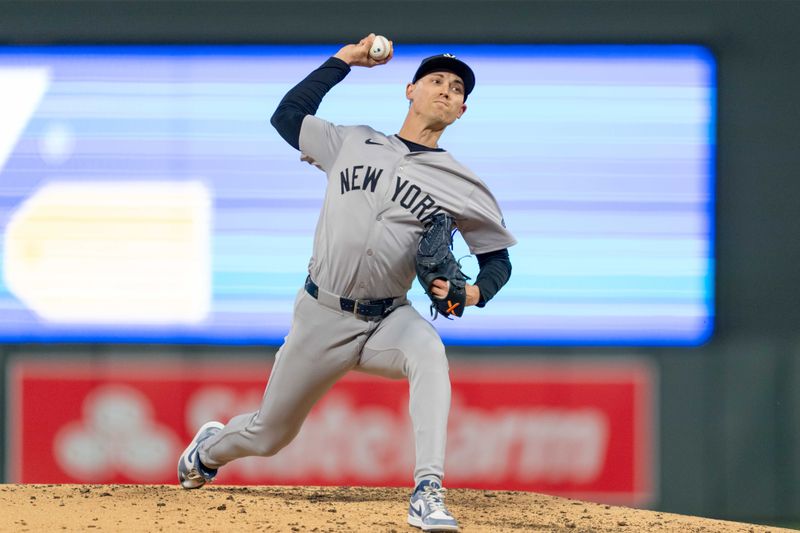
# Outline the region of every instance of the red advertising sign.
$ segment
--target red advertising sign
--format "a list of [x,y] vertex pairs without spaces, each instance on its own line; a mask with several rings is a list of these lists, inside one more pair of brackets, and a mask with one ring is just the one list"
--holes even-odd
[[[655,378],[651,367],[634,360],[549,362],[456,362],[451,365],[452,403],[448,434],[446,485],[454,487],[535,491],[604,502],[634,505],[649,503],[653,497],[653,450]],[[220,365],[194,361],[144,362],[134,358],[104,362],[81,360],[16,361],[10,372],[8,427],[10,443],[10,481],[29,483],[175,483],[177,458],[198,427],[208,420],[228,421],[234,415],[257,410],[271,368],[248,360],[229,360]],[[411,486],[415,448],[408,414],[408,383],[351,373],[339,382],[313,410],[297,438],[274,458],[251,457],[234,461],[220,470],[219,484],[266,484]]]

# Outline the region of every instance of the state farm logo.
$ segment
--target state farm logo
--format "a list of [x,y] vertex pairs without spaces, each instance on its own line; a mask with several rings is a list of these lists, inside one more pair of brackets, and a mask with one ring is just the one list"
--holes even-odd
[[54,456],[58,464],[65,472],[79,481],[107,480],[117,474],[138,482],[163,481],[165,471],[174,469],[181,447],[177,437],[172,430],[159,424],[154,420],[151,403],[142,393],[131,387],[120,385],[106,385],[97,388],[87,395],[83,403],[83,418],[66,425],[59,430],[54,439]]
[[[454,392],[447,445],[447,477],[453,482],[479,484],[490,482],[501,484],[527,483],[580,485],[594,482],[603,471],[610,438],[609,420],[606,413],[590,406],[579,407],[507,406],[491,409],[469,405],[462,395]],[[369,394],[367,390],[353,389],[350,394],[340,391],[329,392],[309,415],[296,438],[274,459],[248,457],[234,461],[224,468],[222,479],[236,478],[249,483],[300,483],[312,478],[329,483],[345,481],[375,483],[404,478],[413,470],[414,454],[413,432],[407,412],[407,397],[398,397],[395,407],[358,404],[358,398]],[[259,403],[257,389],[241,394],[230,387],[198,388],[187,405],[187,430],[211,419],[226,420],[237,412],[252,411]]]

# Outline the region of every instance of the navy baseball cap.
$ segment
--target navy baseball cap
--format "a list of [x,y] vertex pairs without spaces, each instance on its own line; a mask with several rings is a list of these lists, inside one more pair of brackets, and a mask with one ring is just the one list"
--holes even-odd
[[432,72],[439,71],[446,71],[451,72],[459,76],[463,80],[465,93],[464,98],[465,102],[467,97],[472,91],[475,85],[475,77],[473,71],[468,65],[451,54],[446,53],[433,56],[423,59],[413,78],[412,83],[416,83],[420,78]]

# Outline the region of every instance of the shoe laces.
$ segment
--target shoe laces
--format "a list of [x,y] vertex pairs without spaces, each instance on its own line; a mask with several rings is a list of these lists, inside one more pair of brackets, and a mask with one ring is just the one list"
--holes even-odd
[[447,489],[443,488],[436,488],[429,485],[424,488],[422,492],[422,496],[432,512],[439,511],[447,513],[444,501],[444,495]]

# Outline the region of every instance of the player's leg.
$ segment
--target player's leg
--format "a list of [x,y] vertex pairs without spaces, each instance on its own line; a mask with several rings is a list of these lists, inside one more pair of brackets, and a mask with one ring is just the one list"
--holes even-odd
[[409,304],[399,308],[383,320],[364,346],[357,370],[393,379],[407,378],[409,382],[409,409],[414,429],[416,460],[414,475],[416,488],[411,498],[408,517],[409,523],[426,530],[458,531],[457,522],[447,510],[444,504],[444,491],[442,484],[446,442],[447,421],[450,407],[450,391],[449,368],[444,347],[438,334],[429,322],[423,318]]
[[432,326],[410,305],[403,305],[384,319],[365,344],[356,370],[394,379],[408,378],[409,384],[409,409],[415,434],[416,462],[414,476],[416,484],[426,478],[441,480],[443,476],[447,421],[450,405],[450,392],[449,369],[444,347],[438,334]]
[[259,410],[234,417],[221,430],[215,431],[197,447],[201,466],[213,471],[235,459],[248,456],[269,456],[275,454],[295,437],[312,407],[336,381],[357,363],[360,346],[370,328],[369,324],[322,306],[304,291],[296,299],[292,327],[277,355]]

